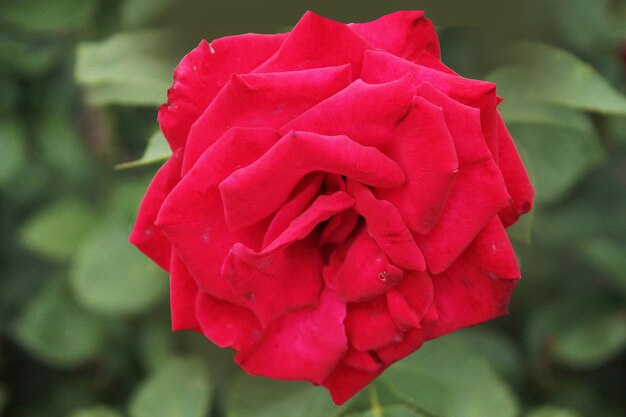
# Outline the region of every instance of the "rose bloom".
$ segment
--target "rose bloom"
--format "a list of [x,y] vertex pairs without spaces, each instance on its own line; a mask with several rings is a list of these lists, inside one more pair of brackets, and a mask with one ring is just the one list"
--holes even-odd
[[156,175],[143,200],[130,241],[170,274],[173,330],[195,329],[217,345],[236,350],[235,360],[247,373],[285,380],[306,380],[326,387],[337,404],[345,402],[395,362],[417,350],[426,340],[506,314],[510,296],[521,273],[505,229],[531,208],[534,193],[522,162],[497,109],[500,100],[492,83],[463,78],[441,63],[438,38],[431,22],[417,11],[402,11],[368,23],[346,25],[307,12],[290,33],[270,35],[252,34],[225,37],[199,46],[184,57],[174,73],[174,83],[157,117],[173,153]]

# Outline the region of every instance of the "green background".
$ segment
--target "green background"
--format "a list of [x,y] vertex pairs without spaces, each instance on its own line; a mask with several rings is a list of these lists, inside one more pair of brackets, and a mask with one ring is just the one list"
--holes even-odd
[[[602,0],[498,1],[388,1],[368,4],[354,1],[320,1],[28,0],[0,0],[0,415],[23,417],[340,417],[618,417],[626,415],[626,115],[626,63],[626,2]],[[167,153],[156,122],[156,107],[163,102],[176,62],[201,39],[248,31],[273,32],[288,30],[307,8],[342,21],[366,21],[396,9],[425,8],[440,31],[444,61],[463,76],[497,81],[503,112],[537,189],[536,210],[510,231],[522,265],[523,279],[514,295],[509,316],[426,344],[420,351],[396,365],[344,407],[334,407],[322,388],[249,377],[232,365],[230,352],[216,348],[195,333],[170,333],[166,276],[126,242],[144,188]]]

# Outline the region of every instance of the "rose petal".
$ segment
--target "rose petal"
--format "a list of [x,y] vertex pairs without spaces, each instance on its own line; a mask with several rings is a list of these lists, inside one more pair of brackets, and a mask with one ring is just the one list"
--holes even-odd
[[472,243],[471,247],[467,250],[472,254],[467,260],[488,273],[503,279],[518,279],[521,275],[515,252],[503,225],[498,217],[494,217],[480,233]]
[[195,303],[191,301],[196,299],[198,292],[198,287],[193,278],[180,259],[174,253],[171,260],[170,283],[170,300],[172,327],[172,331],[189,330],[201,331],[200,326],[196,318]]
[[389,345],[403,341],[403,333],[397,327],[388,309],[385,296],[380,296],[367,302],[353,303],[348,304],[347,312],[345,321],[346,333],[351,344],[356,349],[360,351],[366,351],[379,349]]
[[294,130],[310,131],[326,135],[345,135],[363,145],[379,147],[384,146],[397,139],[395,133],[397,126],[402,122],[411,106],[412,99],[415,95],[415,88],[411,77],[407,76],[385,84],[366,84],[359,79],[337,94],[323,101],[284,126],[278,131],[284,134]]
[[237,167],[247,165],[265,153],[276,141],[278,137],[273,129],[250,129],[234,128],[229,131],[204,153],[198,163],[181,181],[167,197],[158,215],[158,224],[176,250],[177,254],[187,267],[202,290],[215,297],[237,303],[243,304],[242,300],[235,296],[229,283],[222,277],[221,272],[223,260],[234,243],[241,242],[253,248],[260,246],[265,229],[261,226],[234,234],[229,231],[224,220],[221,198],[217,185]]
[[420,328],[422,319],[423,319],[433,303],[433,286],[432,279],[428,273],[424,272],[408,272],[399,284],[387,292],[387,305],[390,313],[396,324],[401,330],[405,331],[411,328]]
[[339,174],[364,183],[380,187],[396,187],[404,183],[405,177],[400,168],[390,159],[375,148],[363,146],[344,136],[324,136],[308,132],[292,132],[284,137],[269,151],[251,165],[236,171],[220,184],[226,220],[231,230],[239,230],[265,218],[277,210],[286,200],[296,184],[307,174],[314,171],[321,171]]
[[298,241],[283,249],[267,253],[256,253],[242,244],[235,244],[224,261],[222,272],[223,276],[230,282],[236,294],[243,299],[245,304],[257,317],[264,327],[289,312],[317,304],[320,291],[322,287],[322,273],[323,261],[316,246],[308,241]]
[[168,91],[168,103],[160,107],[158,118],[161,128],[173,151],[185,144],[189,130],[193,124],[228,81],[233,73],[247,73],[251,71],[271,56],[279,48],[287,34],[268,35],[252,34],[237,35],[218,39],[210,44],[204,40],[181,60],[174,73],[174,83]]
[[332,291],[325,289],[321,294],[319,307],[312,309],[307,309],[288,314],[267,328],[263,340],[249,356],[242,358],[239,354],[235,358],[243,369],[251,374],[256,375],[288,380],[308,380],[316,384],[321,384],[333,370],[347,351],[347,342],[343,323],[345,316],[345,306]]
[[322,232],[320,239],[320,246],[329,244],[330,245],[337,245],[346,241],[356,228],[359,220],[359,215],[353,210],[347,210],[332,217]]
[[408,181],[400,187],[392,189],[376,189],[375,194],[379,198],[391,201],[398,209],[407,225],[410,229],[419,233],[426,233],[432,229],[439,219],[458,169],[458,163],[453,140],[446,125],[441,109],[420,98],[416,98],[405,118],[395,131],[396,139],[385,151],[407,174]]
[[500,218],[505,226],[507,227],[515,223],[521,215],[530,211],[532,207],[534,196],[534,190],[530,181],[526,170],[515,145],[507,129],[501,116],[498,116],[499,152],[499,165],[502,173],[509,193],[513,201],[511,205],[503,210],[500,214]]
[[347,401],[381,374],[383,370],[375,372],[370,372],[359,370],[349,366],[338,366],[327,378],[322,385],[330,391],[333,400],[337,405],[341,405]]
[[171,245],[169,241],[159,228],[155,226],[158,213],[165,199],[180,179],[181,159],[181,152],[175,152],[159,170],[151,182],[141,203],[134,226],[129,238],[130,243],[134,245],[143,253],[151,259],[164,270],[169,271],[170,267],[171,252]]
[[372,239],[364,226],[353,241],[334,251],[331,256],[329,264],[324,269],[324,278],[328,286],[337,292],[342,299],[350,302],[359,301],[366,301],[385,293],[402,279],[403,271],[390,263],[387,257],[376,242]]
[[376,199],[369,189],[356,181],[348,180],[348,191],[354,198],[356,202],[355,211],[365,218],[368,231],[373,238],[394,265],[405,270],[425,270],[425,261],[409,230],[403,220],[397,208],[389,201]]
[[440,50],[438,36],[431,21],[424,17],[424,11],[399,11],[382,17],[371,22],[348,25],[351,29],[375,47],[386,51],[397,56],[413,62],[421,57],[422,53],[426,52],[440,60]]
[[234,75],[191,128],[183,160],[183,174],[189,171],[203,152],[232,126],[245,127],[267,127],[278,128],[310,108],[349,85],[351,78],[351,68],[347,65],[339,67],[320,68],[303,71],[263,74]]
[[373,352],[367,351],[358,351],[352,348],[350,348],[347,354],[343,358],[342,362],[345,366],[349,366],[356,369],[368,372],[375,372],[380,371],[383,367],[383,365],[378,358]]
[[435,70],[427,67],[414,64],[390,54],[380,51],[367,51],[365,57],[362,78],[365,82],[374,83],[383,83],[398,79],[409,74],[413,74],[416,85],[426,82],[448,96],[466,105],[480,109],[480,113],[482,129],[486,142],[495,158],[498,154],[497,109],[496,85],[492,83],[468,79],[455,75]]
[[262,333],[260,324],[253,313],[246,308],[227,302],[220,300],[202,292],[198,292],[195,305],[197,319],[205,336],[214,343],[221,347],[230,347],[236,350],[242,357],[246,355],[261,341]]
[[377,350],[376,353],[377,357],[381,360],[384,365],[388,366],[402,359],[411,354],[421,347],[423,343],[427,340],[428,331],[430,327],[426,328],[418,329],[412,329],[404,333],[404,337],[401,342],[387,346]]
[[361,71],[364,51],[369,47],[366,41],[351,30],[345,24],[328,19],[308,11],[289,34],[278,51],[262,65],[255,70],[256,73],[267,72],[292,71],[306,69],[327,67],[348,64],[352,66],[354,79],[358,78]]

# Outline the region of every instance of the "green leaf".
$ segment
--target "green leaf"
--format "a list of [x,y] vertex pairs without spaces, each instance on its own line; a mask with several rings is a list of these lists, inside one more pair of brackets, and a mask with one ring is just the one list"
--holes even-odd
[[122,227],[114,225],[108,225],[98,228],[92,232],[77,254],[71,269],[70,280],[72,289],[78,301],[84,306],[95,311],[112,314],[130,314],[140,312],[146,309],[163,297],[167,289],[168,282],[162,271],[135,248],[128,243],[128,232]]
[[573,411],[565,409],[547,405],[548,406],[543,406],[534,409],[529,412],[525,417],[580,417],[580,415]]
[[67,290],[64,280],[60,279],[55,279],[37,295],[34,299],[30,300],[15,323],[14,332],[15,337],[24,348],[43,361],[58,366],[71,366],[80,364],[93,357],[100,351],[104,335],[102,324],[98,319],[76,305]]
[[444,338],[428,342],[416,353],[392,366],[381,378],[399,398],[419,410],[442,417],[513,417],[517,415],[517,403],[509,389],[497,376],[485,358],[471,351],[466,341],[460,335],[449,335]]
[[166,92],[172,82],[172,74],[175,63],[165,57],[163,50],[167,49],[168,37],[166,33],[159,31],[138,31],[118,33],[106,40],[98,43],[85,43],[78,45],[75,75],[78,83],[86,88],[88,99],[95,105],[119,104],[128,105],[158,105],[166,101]]
[[340,414],[341,408],[334,405],[326,391],[319,387],[315,387],[305,383],[285,382],[249,376],[242,374],[233,384],[227,399],[227,417],[332,417]]
[[606,239],[600,238],[587,241],[583,243],[583,252],[590,261],[605,271],[619,290],[626,296],[626,246],[620,243]]
[[2,118],[0,121],[0,189],[9,186],[24,166],[27,158],[25,144],[26,146],[26,137],[24,129],[21,123],[11,119]]
[[375,411],[371,410],[354,413],[347,414],[346,417],[414,417],[425,417],[425,415],[421,414],[405,405],[399,404],[394,404],[392,405],[382,406]]
[[[540,204],[552,203],[559,200],[575,185],[581,180],[590,169],[598,165],[605,158],[605,152],[600,143],[597,133],[593,130],[586,131],[564,128],[549,124],[510,123],[509,129],[519,148],[522,156],[531,168],[529,172],[536,191],[536,201]],[[579,113],[580,118],[586,118],[585,114]]]
[[2,7],[0,14],[0,21],[15,25],[26,31],[46,33],[53,32],[65,32],[77,30],[83,28],[94,15],[98,6],[98,0],[83,0],[79,1],[71,0],[56,0],[52,1],[26,0],[9,0]]
[[43,256],[56,261],[65,261],[73,256],[97,219],[96,214],[83,202],[69,198],[46,207],[42,212],[36,214],[23,226],[20,236],[20,240],[24,246]]
[[162,162],[166,160],[171,154],[171,150],[165,138],[160,130],[152,135],[148,140],[148,144],[141,158],[138,160],[128,162],[116,165],[116,169],[121,169],[132,168]]
[[67,417],[122,417],[120,413],[114,409],[103,405],[99,405],[74,411]]
[[534,42],[523,42],[509,49],[510,55],[515,58],[515,63],[502,67],[486,77],[497,84],[499,94],[506,98],[510,97],[524,100],[539,101],[562,106],[608,114],[626,114],[626,98],[614,88],[592,67],[568,52],[551,46]]
[[130,404],[129,413],[131,417],[206,417],[211,407],[212,384],[202,363],[194,360],[184,360],[180,359],[168,363],[145,381],[134,394]]
[[122,6],[122,24],[126,27],[137,27],[151,22],[152,20],[161,15],[166,11],[174,4],[173,0],[126,0]]
[[510,238],[519,241],[528,245],[532,244],[532,229],[535,215],[533,210],[531,212],[524,215],[511,227],[507,228],[507,232]]

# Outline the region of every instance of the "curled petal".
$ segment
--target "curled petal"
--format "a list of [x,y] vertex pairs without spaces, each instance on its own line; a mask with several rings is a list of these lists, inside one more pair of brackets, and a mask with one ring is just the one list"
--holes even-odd
[[424,17],[424,11],[399,11],[382,17],[372,22],[352,24],[349,27],[376,48],[382,49],[397,56],[413,62],[418,61],[425,52],[437,59],[441,57],[438,36],[432,23]]
[[347,25],[318,15],[309,11],[301,19],[289,34],[280,48],[271,58],[254,71],[258,73],[267,72],[292,71],[313,68],[318,68],[348,64],[354,68],[353,76],[355,80],[361,72],[364,52],[370,47],[365,40],[349,29]]
[[359,302],[369,300],[383,294],[398,283],[403,278],[403,271],[390,263],[387,257],[382,251],[377,243],[371,238],[366,229],[362,228],[353,241],[336,250],[331,256],[329,265],[324,268],[324,277],[328,286],[337,292],[342,299],[352,302]]
[[433,286],[432,279],[428,273],[424,272],[409,272],[399,284],[387,292],[387,304],[389,311],[397,326],[401,329],[405,331],[411,328],[420,328],[422,320],[427,314],[433,303]]
[[130,236],[129,241],[159,266],[167,271],[170,269],[171,249],[171,244],[163,233],[155,224],[159,211],[165,199],[180,179],[181,161],[181,152],[175,152],[159,170],[150,185],[141,203],[133,229]]
[[412,230],[418,233],[426,233],[432,229],[440,217],[450,190],[454,182],[458,168],[458,162],[454,143],[447,126],[441,109],[421,98],[416,98],[393,134],[395,139],[384,151],[406,172],[407,182],[398,188],[375,189],[376,197],[390,201],[397,207],[406,225]]
[[355,230],[359,221],[359,215],[353,210],[346,210],[330,219],[323,231],[320,238],[320,245],[327,245],[325,244],[337,245],[345,242]]
[[345,316],[345,303],[341,302],[332,291],[325,289],[321,294],[319,307],[301,310],[287,315],[275,322],[265,330],[265,336],[261,342],[249,356],[236,355],[235,359],[244,370],[254,375],[290,380],[308,380],[316,384],[321,384],[335,368],[347,351],[348,347],[343,323]]
[[[228,81],[233,73],[247,73],[251,71],[271,56],[281,46],[286,34],[271,35],[245,34],[217,39],[210,44],[204,40],[181,60],[174,73],[174,83],[168,92],[168,103],[160,107],[158,118],[161,128],[173,151],[184,146],[191,126]],[[247,59],[240,59],[243,55]]]
[[507,227],[515,223],[521,215],[530,211],[532,207],[534,196],[534,190],[530,181],[526,170],[514,143],[507,129],[501,116],[498,116],[499,154],[499,165],[503,175],[507,188],[512,200],[511,205],[503,210],[500,214],[500,218],[503,224]]
[[357,182],[348,180],[348,191],[356,200],[356,211],[365,218],[368,231],[376,242],[394,265],[405,270],[425,270],[425,264],[424,259],[409,230],[403,220],[397,208],[389,201],[376,199],[368,188]]
[[386,297],[380,296],[370,301],[357,303],[349,303],[345,323],[347,335],[351,345],[356,349],[360,351],[367,351],[379,349],[392,344],[401,342],[403,339],[403,333],[397,327],[387,307]]
[[427,67],[414,64],[390,54],[380,51],[367,51],[365,58],[362,77],[365,82],[376,83],[388,82],[410,74],[414,75],[416,86],[424,82],[429,84],[448,96],[462,103],[480,109],[481,124],[484,136],[488,146],[496,159],[498,154],[497,107],[496,87],[493,83],[468,79],[452,74],[435,70]]
[[310,70],[265,74],[234,75],[191,128],[183,160],[183,174],[189,171],[204,151],[233,126],[260,128],[278,128],[310,108],[349,85],[351,78],[351,68],[347,65],[338,67],[320,68]]
[[307,132],[292,132],[284,137],[269,151],[253,164],[247,167],[237,170],[220,184],[226,219],[231,230],[239,230],[260,221],[276,211],[286,200],[297,183],[307,174],[314,171],[323,171],[342,175],[370,185],[381,187],[397,187],[405,182],[406,177],[398,165],[375,148],[363,146],[344,136],[329,137]]
[[396,127],[402,122],[410,108],[415,94],[415,87],[411,76],[407,76],[388,83],[380,84],[368,84],[358,80],[335,95],[323,101],[284,126],[279,130],[283,135],[293,130],[310,131],[326,135],[345,135],[363,145],[368,146],[382,147],[393,141],[400,141],[395,134]]

